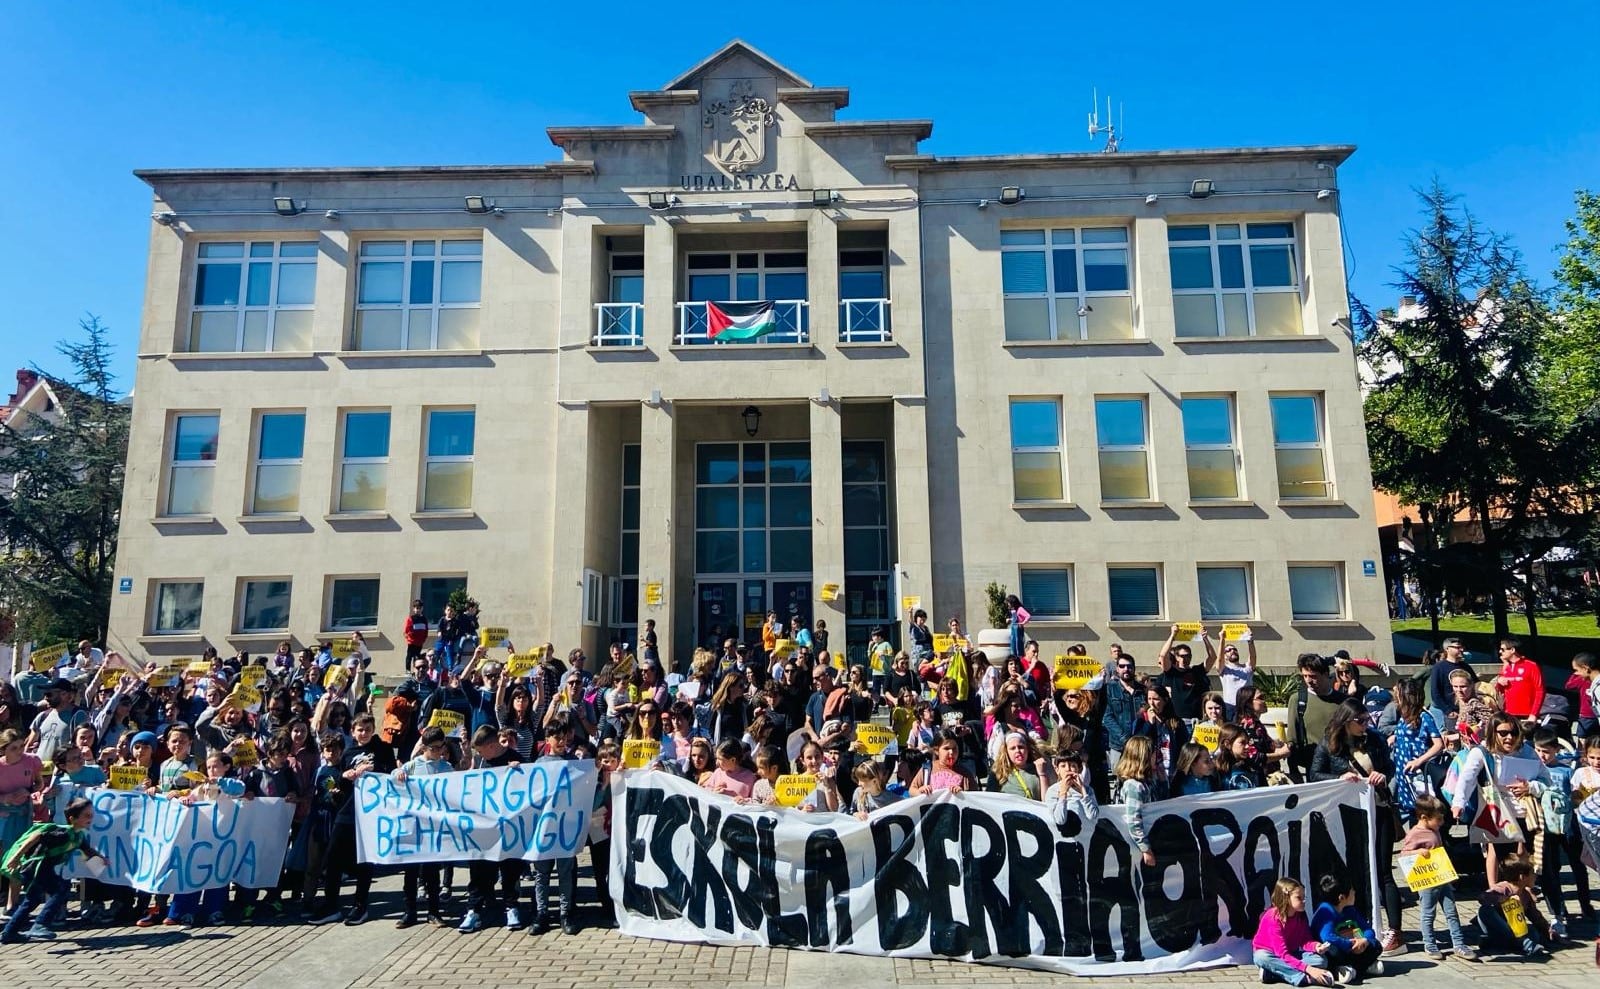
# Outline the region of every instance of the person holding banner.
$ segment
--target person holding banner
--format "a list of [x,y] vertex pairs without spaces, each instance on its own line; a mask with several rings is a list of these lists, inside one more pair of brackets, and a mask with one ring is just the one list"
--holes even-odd
[[[522,925],[518,907],[518,883],[523,873],[523,862],[515,857],[498,861],[478,859],[469,860],[468,909],[459,928],[464,934],[480,930],[490,908],[503,907],[506,930],[519,930]],[[496,729],[488,725],[481,725],[472,736],[473,768],[491,768],[512,765],[519,761],[516,751],[502,744]],[[501,895],[498,899],[495,893],[497,879]]]
[[1353,699],[1336,708],[1313,755],[1308,779],[1312,782],[1341,779],[1354,783],[1368,783],[1373,789],[1376,806],[1374,834],[1377,874],[1388,926],[1382,933],[1380,939],[1383,955],[1403,954],[1406,949],[1401,934],[1401,904],[1393,868],[1396,814],[1388,786],[1395,773],[1388,745],[1367,729],[1366,713],[1360,702]]
[[1066,825],[1069,813],[1075,813],[1088,829],[1099,816],[1099,805],[1091,788],[1085,785],[1083,778],[1084,764],[1083,756],[1080,750],[1057,751],[1053,758],[1057,782],[1046,791],[1045,804],[1052,820],[1058,827]]
[[[1443,912],[1454,954],[1461,961],[1478,961],[1478,956],[1466,941],[1457,911],[1454,893],[1454,881],[1422,888],[1419,892],[1420,906],[1420,923],[1424,952],[1435,961],[1445,957],[1437,944],[1434,927],[1435,912]],[[1413,805],[1417,823],[1405,834],[1400,846],[1401,855],[1420,853],[1443,854],[1443,831],[1448,817],[1448,807],[1434,796],[1419,796]]]
[[[418,924],[418,882],[426,889],[427,903],[426,922],[432,926],[441,927],[445,924],[442,909],[441,865],[435,862],[404,866],[403,894],[404,910],[401,919],[395,925],[397,929],[406,929]],[[435,726],[423,730],[418,744],[420,754],[395,770],[392,775],[396,781],[403,783],[409,778],[436,775],[456,771],[450,757],[450,750],[444,732]]]
[[[550,877],[554,871],[558,885],[559,920],[563,934],[574,935],[580,931],[573,914],[576,898],[576,854],[557,858],[541,858],[534,863],[532,910],[531,922],[527,929],[530,936],[537,936],[549,931],[548,916]],[[570,751],[574,729],[572,721],[565,717],[556,717],[546,724],[546,759],[572,759]]]

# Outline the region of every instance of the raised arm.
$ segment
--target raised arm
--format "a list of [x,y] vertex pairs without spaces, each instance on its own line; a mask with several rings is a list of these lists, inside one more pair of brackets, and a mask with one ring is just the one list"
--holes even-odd
[[1167,657],[1174,644],[1178,631],[1178,623],[1173,623],[1170,628],[1169,634],[1158,651],[1157,658],[1158,662]]

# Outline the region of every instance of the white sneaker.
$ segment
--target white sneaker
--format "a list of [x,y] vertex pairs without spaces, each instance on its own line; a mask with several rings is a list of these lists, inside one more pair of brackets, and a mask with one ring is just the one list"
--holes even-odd
[[1341,966],[1336,970],[1335,977],[1336,984],[1341,985],[1350,985],[1356,981],[1357,974],[1354,968],[1349,966]]
[[481,920],[477,912],[473,910],[468,910],[465,914],[458,930],[464,933],[469,933],[481,930],[482,926]]
[[506,918],[506,928],[512,930],[516,930],[522,927],[519,910],[515,907],[508,907],[505,914]]
[[1375,976],[1382,976],[1384,973],[1384,967],[1383,963],[1380,959],[1373,962],[1368,970],[1368,974]]

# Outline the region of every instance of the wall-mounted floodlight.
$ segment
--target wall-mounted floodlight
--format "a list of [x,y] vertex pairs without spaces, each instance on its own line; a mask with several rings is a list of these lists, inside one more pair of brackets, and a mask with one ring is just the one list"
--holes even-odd
[[275,211],[280,215],[288,217],[297,215],[303,211],[303,204],[296,204],[292,197],[274,197],[273,202]]
[[1196,179],[1192,181],[1188,197],[1195,199],[1203,199],[1212,196],[1215,190],[1213,181],[1209,179]]
[[495,204],[481,195],[468,195],[463,198],[466,212],[477,214],[485,214],[495,210]]
[[1002,205],[1009,206],[1013,206],[1018,204],[1024,200],[1026,196],[1025,190],[1020,187],[1008,186],[1002,188],[999,195],[998,202]]

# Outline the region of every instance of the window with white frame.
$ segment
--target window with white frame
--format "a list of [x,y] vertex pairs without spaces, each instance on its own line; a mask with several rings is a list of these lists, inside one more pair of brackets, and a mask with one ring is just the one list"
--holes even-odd
[[1014,501],[1060,501],[1064,499],[1063,463],[1061,449],[1061,408],[1059,398],[1013,398],[1010,403],[1010,422],[1014,495]]
[[604,583],[602,575],[594,570],[584,569],[582,576],[583,599],[582,604],[582,624],[586,626],[598,626],[602,624],[603,591]]
[[359,351],[437,350],[468,350],[477,348],[483,242],[478,239],[365,241],[360,245],[357,301],[352,347]]
[[1293,620],[1339,620],[1345,616],[1345,586],[1343,565],[1336,563],[1302,563],[1288,565],[1288,573],[1291,613]]
[[1272,394],[1270,398],[1280,499],[1326,498],[1332,496],[1333,488],[1327,469],[1324,444],[1323,403],[1321,394]]
[[212,495],[219,441],[219,416],[215,413],[180,413],[173,416],[169,452],[167,495],[165,516],[204,516],[212,513]]
[[1172,225],[1168,227],[1169,255],[1177,337],[1189,337],[1302,335],[1301,280],[1294,223],[1289,221]]
[[1102,501],[1147,501],[1153,496],[1150,478],[1146,398],[1137,396],[1123,397],[1097,397],[1095,401],[1101,495]]
[[1245,563],[1209,563],[1197,565],[1197,584],[1200,603],[1201,618],[1207,621],[1218,620],[1247,619],[1253,617],[1253,597],[1250,565]]
[[204,242],[198,245],[187,352],[310,352],[318,248],[315,241]]
[[160,581],[155,584],[150,630],[155,634],[177,634],[198,632],[201,624],[204,585],[202,581]]
[[300,411],[290,412],[263,412],[258,417],[255,461],[250,514],[292,514],[299,511],[299,496],[304,446],[305,413]]
[[471,507],[475,437],[475,409],[434,409],[427,411],[423,496],[423,511],[465,510]]
[[1006,340],[1016,341],[1134,338],[1130,284],[1129,235],[1125,226],[1001,230],[1002,278]]
[[1073,616],[1072,570],[1070,566],[1027,566],[1019,570],[1019,595],[1033,618],[1043,620],[1071,620]]
[[1164,613],[1161,566],[1152,564],[1122,564],[1109,566],[1107,571],[1110,612],[1112,621],[1135,621],[1160,619]]
[[380,579],[376,577],[352,577],[330,577],[328,584],[326,619],[326,630],[335,632],[354,630],[368,630],[377,626]]
[[243,581],[239,601],[239,612],[237,626],[239,633],[276,633],[288,631],[292,588],[291,578],[274,578],[248,579]]
[[383,512],[387,505],[387,472],[390,436],[390,414],[387,410],[348,411],[343,414],[341,433],[342,452],[337,507],[338,512]]
[[1190,496],[1191,500],[1237,499],[1241,496],[1233,395],[1187,395],[1182,398],[1182,415]]

